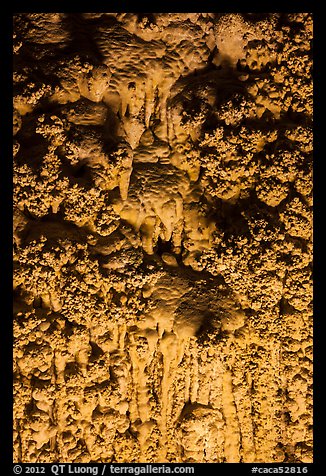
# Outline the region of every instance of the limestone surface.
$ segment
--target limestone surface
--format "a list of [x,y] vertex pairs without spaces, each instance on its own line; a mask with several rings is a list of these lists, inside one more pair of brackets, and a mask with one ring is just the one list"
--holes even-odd
[[14,461],[19,462],[258,462],[312,462],[312,128],[312,15],[308,13],[172,13],[150,14],[112,13],[17,13],[14,18],[14,127]]

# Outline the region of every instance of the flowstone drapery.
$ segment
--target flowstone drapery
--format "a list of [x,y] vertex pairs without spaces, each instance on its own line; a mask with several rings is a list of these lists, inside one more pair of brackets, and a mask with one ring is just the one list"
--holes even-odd
[[238,14],[20,13],[14,18],[14,382],[15,462],[312,462],[312,52],[312,16],[306,13]]

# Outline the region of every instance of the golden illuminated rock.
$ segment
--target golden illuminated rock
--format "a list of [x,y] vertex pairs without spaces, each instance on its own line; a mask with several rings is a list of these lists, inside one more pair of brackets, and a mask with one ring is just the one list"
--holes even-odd
[[14,17],[14,378],[14,460],[24,462],[312,462],[312,17],[309,13],[232,14],[186,13],[137,14],[125,13],[20,13]]

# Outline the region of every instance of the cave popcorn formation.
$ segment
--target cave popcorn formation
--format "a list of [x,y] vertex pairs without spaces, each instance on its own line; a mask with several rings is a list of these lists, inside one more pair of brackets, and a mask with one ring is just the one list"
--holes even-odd
[[308,462],[312,460],[312,64],[311,52],[312,14],[186,14],[24,13],[14,16],[14,339],[14,459],[18,462]]

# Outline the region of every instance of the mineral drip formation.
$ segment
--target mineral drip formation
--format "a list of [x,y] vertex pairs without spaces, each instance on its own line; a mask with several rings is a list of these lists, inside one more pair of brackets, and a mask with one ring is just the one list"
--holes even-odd
[[19,462],[114,462],[119,463],[272,462],[312,462],[312,15],[308,13],[172,13],[150,14],[112,13],[17,13],[14,18],[14,353],[14,461]]

